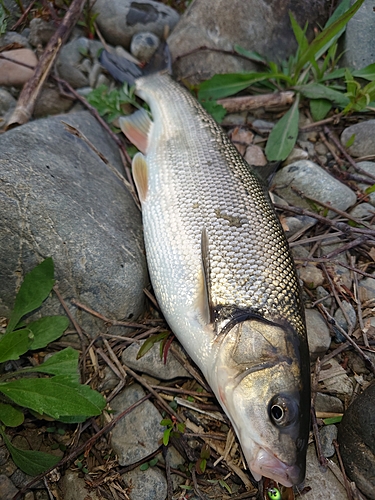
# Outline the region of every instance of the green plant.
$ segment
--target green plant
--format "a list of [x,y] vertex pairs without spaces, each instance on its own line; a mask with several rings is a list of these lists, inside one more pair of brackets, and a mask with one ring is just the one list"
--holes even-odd
[[168,446],[170,437],[180,437],[181,435],[185,430],[185,424],[180,422],[177,422],[176,418],[172,416],[171,419],[163,419],[160,423],[160,425],[166,427],[163,434],[163,442],[164,446]]
[[87,101],[97,109],[98,113],[110,123],[119,117],[124,114],[123,106],[127,104],[131,104],[139,109],[140,107],[135,98],[134,93],[134,88],[130,87],[125,83],[120,89],[109,90],[107,86],[103,84],[90,92],[87,96]]
[[[0,338],[0,423],[0,433],[16,465],[29,475],[37,475],[57,463],[60,459],[53,455],[39,451],[19,449],[13,446],[5,431],[5,427],[18,427],[23,423],[26,410],[40,417],[52,418],[67,423],[83,422],[88,417],[99,415],[104,408],[106,403],[103,397],[88,386],[80,384],[78,368],[79,353],[70,347],[51,355],[40,364],[9,371],[9,362],[16,360],[29,351],[40,350],[61,336],[68,326],[69,322],[65,316],[49,316],[27,323],[23,321],[24,316],[39,308],[49,295],[54,284],[54,266],[51,258],[47,258],[26,275],[15,300],[15,304],[5,332]],[[8,363],[7,371],[4,368],[4,363]]]
[[[375,63],[361,70],[351,72],[347,69],[341,68],[337,69],[337,41],[344,31],[348,22],[365,0],[357,0],[351,8],[349,0],[343,0],[320,33],[309,43],[306,37],[307,25],[302,29],[290,13],[291,24],[298,46],[296,53],[287,60],[280,63],[271,62],[258,54],[236,46],[235,50],[240,54],[263,66],[265,71],[216,75],[199,86],[198,98],[204,106],[219,122],[226,111],[215,100],[233,95],[251,86],[256,90],[267,89],[273,91],[292,89],[296,94],[295,101],[291,108],[276,125],[269,136],[265,152],[269,161],[284,160],[292,150],[297,139],[299,115],[299,103],[302,96],[310,99],[310,111],[315,120],[322,120],[333,106],[341,109],[343,114],[362,110],[375,105],[372,101],[375,97]],[[354,78],[370,81],[364,88]]]
[[196,471],[198,474],[202,474],[206,471],[207,461],[210,457],[210,449],[209,445],[205,443],[201,448],[200,457],[197,461],[195,467]]
[[0,36],[4,35],[6,33],[7,29],[7,19],[9,15],[9,11],[6,8],[3,0],[1,0],[0,3]]
[[141,465],[140,466],[140,470],[145,471],[150,467],[154,467],[157,463],[159,458],[155,457],[147,462],[146,462]]

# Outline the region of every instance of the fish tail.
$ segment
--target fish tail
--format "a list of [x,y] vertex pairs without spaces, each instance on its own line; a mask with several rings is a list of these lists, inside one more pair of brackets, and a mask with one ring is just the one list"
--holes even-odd
[[134,85],[136,80],[141,77],[162,71],[166,71],[171,74],[171,55],[167,44],[163,41],[158,48],[147,65],[142,67],[129,59],[103,49],[99,59],[101,64],[111,75],[115,79],[121,83],[126,82],[131,85]]

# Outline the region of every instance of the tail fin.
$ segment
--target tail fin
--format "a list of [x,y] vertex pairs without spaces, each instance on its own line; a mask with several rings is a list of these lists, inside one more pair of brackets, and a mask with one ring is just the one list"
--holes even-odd
[[101,64],[112,76],[114,78],[121,83],[127,82],[131,85],[134,85],[135,81],[142,76],[143,76],[165,70],[171,73],[171,58],[169,49],[167,43],[162,43],[156,51],[147,65],[143,69],[133,62],[115,53],[111,53],[106,50],[103,50],[99,59]]

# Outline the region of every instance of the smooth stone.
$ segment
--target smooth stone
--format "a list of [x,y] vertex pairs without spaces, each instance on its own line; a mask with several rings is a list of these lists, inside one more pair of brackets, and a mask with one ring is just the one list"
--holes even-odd
[[304,485],[306,487],[311,487],[310,491],[303,494],[302,498],[305,500],[342,500],[346,498],[346,491],[344,486],[339,481],[334,474],[329,468],[324,472],[322,471],[316,453],[315,446],[313,443],[308,446],[307,455],[307,462],[306,477]]
[[[309,201],[299,196],[295,190],[302,192],[305,196],[310,197],[322,202],[331,204],[335,208],[345,211],[356,202],[356,195],[352,190],[330,175],[316,164],[310,161],[302,160],[284,167],[275,174],[273,185],[279,195],[291,204],[308,209],[311,209]],[[329,210],[329,216],[334,216],[333,212]]]
[[315,309],[305,309],[306,322],[307,332],[310,354],[310,359],[314,362],[318,357],[322,357],[328,350],[331,342],[331,337],[329,329],[322,315]]
[[[4,35],[0,37],[0,48],[2,48],[8,45],[16,44],[24,48],[28,48],[31,49],[31,47],[26,37],[17,32],[11,31],[7,31]],[[14,3],[15,3],[14,0],[10,0]]]
[[35,18],[30,21],[29,27],[30,25],[30,31],[28,40],[33,47],[37,47],[39,45],[46,45],[49,41],[52,36],[56,31],[56,27],[53,22],[48,22],[40,18]]
[[160,44],[160,40],[158,36],[151,32],[141,32],[134,35],[131,41],[130,48],[132,55],[142,62],[148,62],[151,58]]
[[[59,76],[67,81],[74,88],[85,87],[89,85],[89,75],[91,68],[91,61],[85,58],[89,57],[92,60],[97,59],[98,51],[104,46],[98,41],[81,37],[70,42],[63,46],[58,57],[56,65]],[[88,67],[84,65],[88,63]]]
[[[334,318],[338,325],[344,330],[348,333],[349,329],[353,330],[357,321],[357,314],[354,308],[350,302],[343,300],[342,303],[342,310],[340,306],[334,314]],[[343,342],[347,339],[335,328],[335,325],[333,325],[333,329],[336,331],[335,338],[337,342]],[[344,310],[348,317],[350,323],[348,324],[343,312]]]
[[114,45],[121,45],[128,49],[132,38],[134,34],[141,32],[150,31],[162,39],[166,26],[171,32],[176,25],[179,19],[179,14],[172,8],[162,3],[151,0],[113,0],[109,2],[106,0],[96,0],[92,5],[92,12],[99,15],[96,20],[99,28],[106,41]]
[[325,298],[325,300],[323,300],[323,305],[326,307],[330,307],[332,303],[332,298],[330,294],[324,287],[320,286],[319,285],[316,289],[316,299],[319,300]]
[[94,490],[88,490],[84,477],[79,477],[78,473],[67,469],[59,482],[64,496],[63,495],[64,500],[79,500],[88,499],[92,500],[101,499],[104,498]]
[[140,468],[136,468],[131,471],[126,473],[121,476],[124,482],[130,488],[129,495],[130,500],[165,500],[167,496],[167,482],[163,473],[156,467],[150,467],[145,471],[140,470]]
[[105,366],[103,371],[102,373],[102,377],[99,382],[98,389],[98,391],[103,392],[107,391],[112,390],[118,385],[119,381],[118,377],[117,376],[108,366]]
[[[126,466],[135,463],[153,453],[159,448],[163,435],[163,428],[160,424],[162,417],[160,413],[150,401],[147,400],[126,415],[117,423],[112,432],[111,441],[111,445],[113,449],[118,456],[118,461],[121,466]],[[145,392],[139,384],[133,384],[126,388],[111,401],[111,406],[114,411],[115,416],[123,411],[145,396]]]
[[13,498],[18,492],[18,490],[11,480],[5,475],[1,473],[0,478],[0,500],[9,500]]
[[337,396],[341,399],[345,401],[349,401],[352,395],[353,391],[353,383],[349,378],[346,372],[342,367],[335,359],[331,359],[322,368],[319,377],[319,381],[321,381],[329,393]]
[[366,277],[359,281],[359,291],[360,297],[362,301],[375,300],[375,273],[373,273],[374,278]]
[[317,220],[311,217],[307,216],[299,215],[294,216],[285,217],[284,221],[285,225],[285,233],[288,239],[290,237],[299,231],[308,227],[314,226],[317,222]]
[[[340,61],[340,66],[352,68],[357,70],[375,62],[375,50],[373,42],[375,37],[374,8],[374,3],[370,1],[365,1],[358,10],[355,15],[351,18],[346,26],[345,33],[343,37],[344,40],[342,49],[343,57]],[[351,3],[353,6],[354,0]]]
[[43,88],[36,102],[33,114],[34,118],[41,118],[53,115],[61,114],[66,112],[73,106],[74,102],[73,100],[63,96],[60,92],[57,87],[49,84],[46,84]]
[[321,269],[312,264],[308,264],[305,266],[298,266],[297,271],[299,276],[308,288],[314,289],[318,286],[320,286],[324,283],[325,279],[324,275]]
[[33,69],[17,64],[19,62],[30,66],[35,67],[38,62],[38,59],[32,50],[27,48],[22,48],[13,50],[3,51],[1,55],[13,60],[14,62],[4,59],[0,59],[0,85],[7,86],[13,86],[18,87],[22,86],[30,79],[34,72]]
[[160,357],[159,342],[155,345],[143,356],[139,359],[136,359],[139,350],[145,341],[142,341],[134,343],[124,350],[122,356],[122,362],[127,366],[138,371],[145,373],[159,379],[168,380],[181,377],[188,378],[192,377],[170,352],[167,356],[166,364]]
[[353,144],[348,149],[348,151],[352,156],[357,157],[375,155],[375,119],[371,119],[350,126],[343,130],[340,140],[344,147],[354,134],[355,136]]
[[[0,238],[2,245],[0,276],[1,288],[0,315],[8,317],[13,306],[16,292],[24,275],[45,257],[52,256],[55,264],[55,277],[59,284],[59,289],[73,316],[84,329],[94,335],[102,331],[103,325],[102,321],[70,304],[73,296],[108,318],[137,318],[144,310],[144,287],[149,283],[144,255],[141,217],[130,193],[97,155],[82,140],[65,130],[62,120],[80,130],[115,167],[122,170],[122,162],[116,145],[93,117],[87,111],[30,122],[0,135],[0,175],[2,182],[0,186]],[[53,294],[34,316],[65,314],[57,297]]]
[[0,88],[0,116],[6,114],[7,112],[15,107],[17,101],[16,100],[12,95],[12,94],[5,89],[4,88]]
[[364,202],[358,205],[352,209],[349,213],[351,216],[359,220],[367,220],[371,219],[375,217],[375,210],[374,206],[369,203]]
[[[362,161],[357,163],[357,165],[367,172],[373,175],[375,175],[375,162],[369,161]],[[367,195],[368,200],[371,205],[375,206],[375,192],[371,193]],[[371,186],[368,184],[358,183],[358,186],[363,192]],[[375,184],[375,180],[372,180],[373,184]]]
[[371,500],[375,500],[375,414],[374,410],[375,404],[375,385],[372,384],[361,394],[356,398],[346,411],[339,426],[338,440],[340,447],[341,456],[343,460],[346,472],[351,480],[355,482],[359,489]]
[[327,6],[323,0],[315,0],[313,9],[309,0],[278,0],[270,2],[269,0],[231,0],[229,9],[228,0],[194,0],[182,16],[180,21],[168,39],[174,63],[174,74],[193,83],[207,79],[215,74],[248,71],[256,69],[255,64],[242,58],[218,52],[204,50],[190,54],[193,50],[205,47],[232,51],[236,44],[250,51],[255,51],[273,61],[285,60],[290,55],[295,53],[297,46],[290,22],[289,11],[292,11],[300,26],[304,26],[307,20],[309,25],[307,36],[311,40],[313,27],[317,23],[324,23],[327,17]]
[[322,451],[323,456],[327,458],[332,457],[335,453],[335,448],[332,441],[337,439],[338,430],[335,425],[326,425],[321,428],[319,432]]
[[344,410],[344,406],[342,401],[338,398],[329,394],[317,392],[315,402],[315,410],[320,412],[335,413],[342,413]]
[[307,152],[304,150],[300,148],[294,148],[292,151],[283,163],[283,166],[285,166],[296,162],[302,160],[308,160],[309,156]]
[[256,145],[249,145],[246,149],[245,157],[244,157],[247,162],[251,165],[256,166],[264,166],[268,163],[263,152],[262,148]]

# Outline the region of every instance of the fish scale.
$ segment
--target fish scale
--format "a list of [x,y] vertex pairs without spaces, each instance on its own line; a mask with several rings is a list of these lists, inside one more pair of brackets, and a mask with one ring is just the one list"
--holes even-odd
[[[148,252],[158,257],[150,268],[151,274],[158,272],[157,267],[168,262],[171,269],[181,265],[180,254],[180,245],[188,247],[184,253],[188,267],[185,274],[197,274],[201,259],[201,234],[203,227],[207,231],[209,246],[211,299],[213,306],[232,304],[242,308],[251,308],[270,319],[280,315],[287,320],[303,335],[305,330],[301,308],[297,278],[284,234],[262,185],[212,118],[206,114],[192,96],[163,74],[137,80],[138,94],[150,102],[155,121],[162,130],[152,130],[150,144],[157,143],[157,150],[151,146],[147,153],[150,186],[155,182],[155,195],[146,205],[152,205],[152,213],[144,212],[144,219],[149,219],[148,225],[158,229],[147,239],[149,228],[145,227],[147,245],[158,245],[154,252],[150,247]],[[171,241],[178,237],[177,252],[173,252],[174,245],[168,249],[156,243],[161,235]],[[162,203],[163,195],[170,201],[172,196],[178,203]],[[183,136],[176,131],[181,127],[184,131]]]

